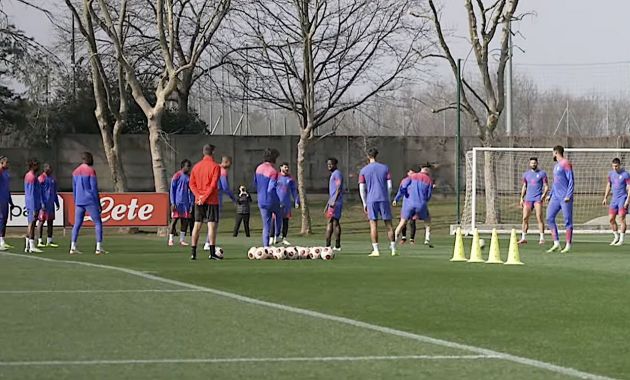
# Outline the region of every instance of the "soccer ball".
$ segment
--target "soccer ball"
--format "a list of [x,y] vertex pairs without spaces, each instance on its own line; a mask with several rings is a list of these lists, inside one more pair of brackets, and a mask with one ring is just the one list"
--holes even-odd
[[298,255],[299,259],[308,259],[309,257],[309,249],[304,247],[297,247]]
[[257,261],[258,260],[262,260],[267,258],[267,249],[263,247],[259,247],[255,249],[254,256]]
[[309,251],[309,258],[312,259],[319,259],[322,252],[322,248],[320,247],[311,247]]
[[482,250],[485,246],[485,240],[483,239],[479,239],[479,245]]
[[248,259],[252,260],[256,258],[255,255],[255,253],[257,249],[256,247],[252,247],[248,250],[247,257],[248,255]]
[[323,260],[332,260],[335,256],[335,254],[332,248],[330,247],[324,247],[320,256]]
[[284,247],[274,247],[276,248],[272,248],[272,250],[273,258],[279,260],[283,260],[286,258],[286,254],[285,249]]
[[219,247],[216,247],[215,251],[215,255],[220,258],[224,258],[224,252],[223,248]]
[[287,247],[286,250],[285,249],[287,259],[292,260],[299,258],[297,248],[293,247]]

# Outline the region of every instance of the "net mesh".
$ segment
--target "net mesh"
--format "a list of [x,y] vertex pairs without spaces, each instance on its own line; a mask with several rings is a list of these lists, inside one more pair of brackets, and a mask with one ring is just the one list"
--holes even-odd
[[[466,183],[464,207],[461,222],[465,231],[471,232],[474,212],[475,218],[475,227],[483,231],[492,229],[507,230],[520,227],[522,212],[519,202],[523,175],[529,168],[530,157],[538,157],[539,168],[547,172],[550,188],[553,181],[553,163],[552,152],[548,147],[539,149],[523,151],[477,151],[476,167],[473,167],[473,151],[466,153]],[[608,174],[611,169],[611,160],[616,157],[621,158],[622,164],[630,160],[630,149],[621,149],[613,151],[573,151],[567,148],[564,155],[571,161],[574,173],[575,189],[573,215],[575,232],[595,232],[608,230],[608,208],[602,205],[602,201]],[[495,212],[489,216],[495,216],[496,220],[489,219],[487,213],[490,204],[487,195],[488,184],[495,187],[494,196]],[[473,205],[473,176],[476,176],[476,201]],[[530,231],[536,231],[533,218],[530,222]],[[559,227],[564,223],[560,212],[558,222]],[[486,182],[486,174],[491,175],[492,183]],[[490,171],[485,167],[488,162],[492,165]]]

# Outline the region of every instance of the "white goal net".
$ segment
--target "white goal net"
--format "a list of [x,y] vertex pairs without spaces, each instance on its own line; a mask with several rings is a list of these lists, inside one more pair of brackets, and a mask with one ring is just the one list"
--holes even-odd
[[[500,232],[509,232],[512,228],[521,229],[522,210],[519,204],[523,175],[529,168],[530,157],[537,157],[540,168],[548,174],[550,189],[553,182],[553,165],[552,148],[474,148],[466,154],[465,183],[465,197],[461,220],[461,228],[468,234],[476,227],[480,232],[488,232],[495,228]],[[572,163],[574,175],[574,204],[573,215],[574,233],[596,233],[609,232],[608,215],[608,208],[602,204],[608,174],[611,169],[611,160],[617,156],[623,164],[630,164],[630,149],[614,148],[565,148],[565,155]],[[530,232],[539,232],[534,214],[530,220]],[[560,213],[557,222],[561,231],[564,224]],[[546,217],[546,203],[544,213]]]

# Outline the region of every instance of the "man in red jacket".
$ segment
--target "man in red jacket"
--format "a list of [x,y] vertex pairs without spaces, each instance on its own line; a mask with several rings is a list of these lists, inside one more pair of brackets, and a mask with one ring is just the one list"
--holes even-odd
[[210,259],[217,260],[222,259],[215,254],[216,244],[216,240],[217,224],[219,220],[219,190],[218,185],[220,177],[220,166],[214,161],[212,157],[215,147],[208,144],[203,147],[203,156],[202,160],[195,164],[191,172],[189,186],[195,198],[194,214],[195,222],[192,235],[191,251],[191,260],[196,260],[196,250],[202,223],[208,223],[208,234],[210,242]]

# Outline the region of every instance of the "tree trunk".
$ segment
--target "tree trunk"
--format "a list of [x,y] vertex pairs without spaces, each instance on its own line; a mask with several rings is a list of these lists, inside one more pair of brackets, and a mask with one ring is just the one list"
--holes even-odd
[[122,164],[122,160],[119,153],[118,136],[111,133],[112,129],[106,116],[103,112],[103,107],[98,103],[105,103],[104,99],[97,99],[97,105],[95,111],[95,115],[101,134],[103,147],[110,171],[111,176],[114,187],[114,191],[119,192],[123,192],[127,190],[127,183]]
[[309,207],[308,205],[305,178],[305,155],[310,137],[310,132],[302,131],[297,147],[297,166],[298,188],[301,204],[301,234],[308,235],[312,233],[312,226]]
[[178,108],[178,112],[181,114],[188,114],[189,110],[188,105],[189,107],[190,88],[186,87],[185,88],[183,83],[178,89],[177,94]]
[[107,131],[101,128],[101,134],[103,142],[103,146],[110,171],[111,176],[114,189],[115,192],[123,192],[127,191],[127,183],[125,174],[120,156],[119,147],[119,142],[112,137]]
[[[484,173],[485,195],[486,213],[485,224],[495,224],[499,223],[500,219],[499,211],[497,207],[498,203],[498,193],[496,183],[495,152],[484,152]],[[483,143],[484,147],[492,147],[492,137],[487,136]]]
[[168,187],[165,167],[163,158],[162,145],[160,142],[161,128],[161,123],[164,110],[162,107],[159,108],[155,107],[150,115],[147,115],[147,125],[149,132],[149,139],[155,188],[155,192],[168,192]]

